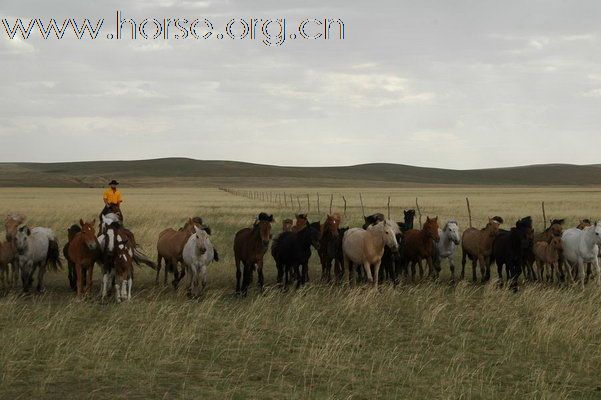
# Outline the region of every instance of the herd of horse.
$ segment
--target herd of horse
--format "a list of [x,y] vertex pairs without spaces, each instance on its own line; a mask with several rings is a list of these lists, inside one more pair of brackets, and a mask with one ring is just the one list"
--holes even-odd
[[[256,271],[258,288],[261,292],[265,284],[263,270],[264,258],[270,248],[277,270],[277,284],[286,291],[292,283],[298,288],[309,281],[309,263],[313,248],[317,253],[322,268],[321,279],[326,282],[367,282],[377,286],[386,280],[397,286],[401,281],[412,282],[426,278],[438,279],[444,259],[448,262],[452,282],[456,279],[455,256],[460,247],[462,253],[460,278],[464,280],[467,261],[472,262],[472,281],[488,282],[491,278],[491,265],[496,264],[499,284],[517,290],[521,274],[528,281],[584,285],[592,275],[601,286],[601,272],[599,264],[601,241],[601,223],[584,220],[576,227],[564,230],[564,220],[552,220],[549,227],[539,233],[534,233],[532,217],[520,218],[511,229],[503,229],[504,219],[497,216],[491,217],[483,228],[468,227],[461,235],[457,220],[447,220],[441,228],[437,217],[429,218],[417,230],[414,226],[415,210],[405,210],[403,222],[395,222],[378,213],[365,217],[362,227],[343,227],[341,214],[328,214],[323,223],[319,221],[310,222],[306,214],[298,214],[292,219],[283,219],[281,232],[273,239],[272,230],[275,221],[274,216],[261,211],[250,226],[240,230],[235,234],[233,247],[236,273],[236,294],[246,296]],[[63,257],[67,261],[69,284],[79,299],[89,295],[92,288],[94,266],[98,263],[102,272],[101,298],[105,300],[112,291],[117,302],[131,299],[135,265],[144,264],[156,270],[156,284],[160,284],[160,272],[164,267],[164,285],[168,282],[169,273],[173,275],[172,285],[193,297],[200,297],[207,286],[208,266],[220,257],[211,240],[211,230],[200,217],[189,218],[181,228],[161,231],[157,241],[157,262],[152,260],[140,251],[133,232],[125,227],[120,212],[101,215],[96,229],[96,220],[80,222],[68,228],[68,241],[63,248]],[[62,265],[57,237],[50,228],[29,226],[24,214],[12,213],[5,218],[6,241],[0,241],[0,283],[5,287],[15,284],[20,277],[24,293],[30,291],[37,277],[37,292],[44,292],[44,277],[47,270],[58,271]]]

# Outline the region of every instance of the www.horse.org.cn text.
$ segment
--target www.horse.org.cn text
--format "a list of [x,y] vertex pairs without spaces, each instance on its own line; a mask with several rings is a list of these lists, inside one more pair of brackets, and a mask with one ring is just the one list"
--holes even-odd
[[96,40],[100,39],[113,40],[202,40],[248,40],[260,42],[267,46],[281,46],[286,43],[298,40],[345,40],[345,23],[340,18],[310,18],[295,22],[289,21],[285,18],[232,18],[222,24],[217,24],[207,18],[126,18],[121,11],[117,11],[113,27],[105,30],[106,22],[104,18],[93,20],[86,18],[68,18],[58,21],[54,18],[12,19],[2,18],[3,31],[0,35],[9,40],[28,40],[34,38],[62,40],[69,37],[78,39]]

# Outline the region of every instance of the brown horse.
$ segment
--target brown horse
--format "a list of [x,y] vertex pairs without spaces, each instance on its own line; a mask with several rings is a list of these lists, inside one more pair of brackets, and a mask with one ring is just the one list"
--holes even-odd
[[157,243],[157,269],[155,282],[158,286],[159,280],[159,276],[162,266],[162,261],[165,260],[164,283],[166,286],[168,277],[168,273],[172,272],[174,276],[173,283],[175,287],[181,278],[178,265],[183,262],[182,256],[183,248],[188,240],[195,232],[195,226],[202,228],[202,220],[198,217],[194,218],[189,218],[185,225],[177,231],[171,228],[163,230],[159,235]]
[[561,280],[559,268],[559,262],[561,253],[563,249],[562,241],[561,237],[554,236],[550,242],[542,241],[535,243],[533,249],[538,269],[538,276],[541,281],[545,280],[543,276],[546,264],[550,266],[547,272],[546,280],[549,282],[553,282],[553,277],[556,266],[557,268],[558,283]]
[[[535,244],[542,242],[550,244],[553,239],[558,237],[561,238],[563,231],[563,223],[566,221],[562,219],[555,219],[550,221],[550,226],[543,231],[535,235],[533,242]],[[526,255],[525,263],[525,269],[524,273],[527,279],[536,280],[537,276],[534,270],[534,264],[536,260],[535,255],[533,251],[529,251]],[[562,260],[562,253],[560,248],[559,253],[559,259]],[[542,276],[537,277],[542,280]]]
[[415,281],[415,266],[419,265],[420,279],[423,279],[423,273],[422,260],[426,260],[428,267],[429,276],[434,278],[437,274],[434,269],[433,261],[436,251],[436,243],[440,240],[439,231],[438,217],[432,218],[427,217],[427,219],[421,230],[412,229],[405,232],[401,244],[401,262],[402,268],[407,275],[409,264],[411,264],[411,279]]
[[[95,233],[94,226],[95,220],[91,222],[85,222],[80,219],[81,231],[75,234],[69,245],[68,251],[69,259],[74,261],[77,280],[76,286],[78,299],[88,294],[92,287],[93,270],[95,262],[99,259],[100,253],[100,247]],[[84,288],[84,270],[86,280]]]
[[334,272],[336,277],[341,278],[344,272],[343,269],[343,257],[338,251],[337,247],[339,242],[339,230],[342,218],[340,214],[334,213],[333,215],[328,215],[322,227],[322,231],[318,253],[322,268],[322,280],[329,282],[331,279],[332,262],[334,262]]
[[[3,288],[7,288],[8,286],[12,286],[18,278],[16,267],[15,258],[15,251],[12,242],[7,241],[3,242],[0,242],[0,282]],[[12,268],[12,271],[9,269]]]
[[[81,232],[81,226],[77,224],[73,224],[72,226],[68,228],[67,233],[68,241],[63,248],[63,257],[67,260],[68,268],[68,277],[71,289],[76,292],[77,286],[77,278],[75,270],[75,263],[70,259],[68,249],[69,251],[69,245],[77,233]],[[85,269],[84,271],[84,281],[85,279]]]
[[25,215],[18,213],[9,213],[5,218],[5,233],[7,242],[12,242],[19,226],[25,223],[26,219],[27,219]]
[[[252,280],[252,275],[255,268],[257,269],[259,289],[262,291],[264,282],[263,269],[263,261],[264,255],[268,249],[271,237],[271,230],[274,220],[273,215],[269,215],[261,212],[251,228],[244,228],[236,233],[234,241],[234,249],[236,272],[236,293],[246,295],[249,286]],[[241,263],[243,267],[242,271]]]
[[472,279],[475,283],[477,280],[476,269],[479,262],[482,281],[487,281],[490,277],[490,270],[488,269],[489,261],[492,252],[492,248],[494,240],[499,231],[499,228],[503,221],[500,217],[489,218],[488,223],[485,228],[479,230],[475,228],[471,227],[465,230],[462,236],[462,266],[461,279],[465,278],[465,267],[468,256],[472,262]]

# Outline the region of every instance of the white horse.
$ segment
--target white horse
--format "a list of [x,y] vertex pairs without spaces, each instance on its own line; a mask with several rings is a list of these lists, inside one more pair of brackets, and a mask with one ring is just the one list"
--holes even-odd
[[[189,283],[190,294],[195,297],[200,296],[207,283],[207,267],[214,259],[214,248],[210,240],[209,234],[204,230],[194,225],[195,233],[189,238],[184,247],[182,254],[183,261],[186,268],[186,272],[185,281]],[[182,283],[184,289],[187,286]]]
[[[352,282],[353,269],[353,265],[362,265],[368,281],[373,283],[377,288],[379,277],[379,271],[386,245],[394,252],[398,251],[399,246],[396,237],[395,223],[388,221],[381,221],[376,224],[368,226],[366,230],[359,228],[350,228],[344,235],[342,245],[345,262],[349,269],[349,282]],[[372,264],[374,267],[374,275],[372,278],[371,268]]]
[[597,221],[594,225],[587,227],[582,230],[575,228],[569,229],[563,232],[562,238],[563,244],[563,254],[564,258],[567,263],[568,274],[573,282],[571,268],[578,265],[578,274],[577,278],[580,282],[581,287],[584,288],[584,277],[585,271],[584,267],[586,263],[592,263],[595,269],[597,284],[601,285],[601,271],[598,258],[599,254],[599,247],[601,244],[601,221]]
[[33,282],[33,275],[37,269],[38,273],[37,280],[37,288],[38,292],[44,292],[44,277],[48,264],[54,272],[59,269],[60,265],[59,250],[58,242],[54,233],[51,229],[42,227],[30,228],[25,225],[20,225],[14,237],[14,241],[16,252],[16,263],[20,269],[24,292],[28,292]]
[[448,259],[449,263],[452,281],[455,279],[455,253],[457,248],[460,243],[460,232],[458,224],[456,220],[448,220],[443,229],[439,229],[439,234],[440,240],[436,244],[436,268],[440,271],[443,258],[444,259]]

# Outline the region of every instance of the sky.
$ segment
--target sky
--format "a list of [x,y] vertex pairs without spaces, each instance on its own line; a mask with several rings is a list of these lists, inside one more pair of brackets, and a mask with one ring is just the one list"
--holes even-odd
[[[381,0],[370,1],[200,0],[131,0],[127,1],[53,0],[46,1],[0,0],[0,17],[13,26],[16,18],[29,19],[105,18],[100,38],[79,40],[68,34],[61,40],[40,38],[34,31],[29,39],[8,39],[4,26],[0,25],[0,162],[34,161],[40,162],[178,157],[231,160],[280,165],[323,166],[382,162],[457,169],[468,169],[548,163],[601,164],[601,2],[594,0],[499,0],[417,1]],[[289,39],[280,46],[267,46],[258,39],[216,38],[230,19],[287,19],[287,36],[295,32],[303,19],[341,19],[345,25],[345,39]],[[117,10],[140,23],[145,18],[209,19],[216,29],[210,39],[106,39],[107,34],[115,30]]]

